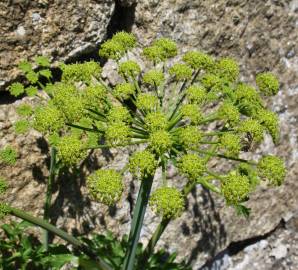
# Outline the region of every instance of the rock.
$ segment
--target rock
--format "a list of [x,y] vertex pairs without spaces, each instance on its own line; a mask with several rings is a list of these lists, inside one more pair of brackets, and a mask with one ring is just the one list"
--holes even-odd
[[51,58],[51,62],[66,60],[95,49],[98,45],[106,36],[107,28],[111,18],[114,8],[114,1],[110,0],[93,1],[89,0],[81,2],[79,1],[63,1],[57,0],[49,2],[47,1],[7,1],[0,2],[0,63],[1,67],[0,74],[0,90],[3,90],[9,81],[16,79],[19,74],[17,67],[18,63],[24,59],[32,60],[36,55],[45,55]]

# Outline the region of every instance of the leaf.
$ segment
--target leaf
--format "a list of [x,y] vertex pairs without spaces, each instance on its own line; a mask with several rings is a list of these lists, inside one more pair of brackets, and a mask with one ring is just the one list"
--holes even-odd
[[21,61],[18,66],[18,68],[24,72],[24,73],[28,73],[28,72],[32,71],[32,66],[28,61],[24,60],[25,61]]
[[27,94],[27,95],[31,97],[36,95],[38,91],[37,87],[33,86],[30,86],[25,89],[25,90]]
[[42,56],[39,56],[35,57],[35,63],[40,66],[44,67],[48,67],[50,66],[50,62],[48,57]]
[[16,82],[18,83],[14,83],[10,85],[8,89],[9,89],[10,94],[16,97],[19,96],[24,93],[24,86],[20,83]]
[[27,73],[26,76],[26,77],[29,81],[30,82],[34,84],[35,83],[38,81],[38,73],[34,72],[35,71],[31,71]]
[[235,205],[234,207],[236,211],[236,213],[240,216],[245,216],[243,217],[248,218],[250,214],[251,210],[251,208],[247,208],[246,206],[239,204],[240,205]]
[[46,262],[50,264],[50,266],[55,267],[56,267],[59,269],[67,263],[71,263],[75,266],[77,267],[79,264],[79,259],[78,257],[71,254],[60,254],[58,255],[54,255],[44,258],[44,262]]
[[39,74],[47,78],[48,79],[52,78],[52,72],[48,69],[43,69],[45,70],[41,70],[40,69]]

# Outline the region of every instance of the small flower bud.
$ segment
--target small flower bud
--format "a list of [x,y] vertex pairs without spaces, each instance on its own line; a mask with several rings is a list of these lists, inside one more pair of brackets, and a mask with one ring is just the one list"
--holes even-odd
[[165,218],[175,218],[179,217],[182,213],[184,209],[185,206],[183,196],[181,192],[178,189],[170,187],[161,187],[154,191],[151,196],[149,203],[153,210],[154,211]]
[[248,177],[244,175],[241,175],[235,172],[231,172],[221,183],[221,191],[226,200],[227,204],[230,205],[236,205],[242,202],[247,199],[250,191],[250,183]]
[[119,64],[118,70],[119,74],[120,74],[125,78],[135,78],[140,74],[141,70],[141,69],[138,63],[134,62],[136,61],[128,60],[130,61],[123,62]]
[[199,70],[201,69],[206,71],[210,71],[214,66],[215,62],[213,58],[207,54],[197,51],[188,51],[183,57],[183,61],[193,68],[194,69]]
[[198,178],[202,176],[206,169],[206,165],[203,159],[202,159],[195,154],[187,154],[182,156],[177,165],[180,172],[186,176],[191,180],[195,181],[199,179]]
[[156,109],[158,105],[158,98],[152,94],[142,93],[143,94],[139,94],[136,101],[136,105],[138,109],[148,111],[152,111]]
[[253,119],[247,119],[241,123],[238,129],[239,132],[242,132],[249,133],[253,138],[256,142],[260,142],[263,140],[263,136],[264,130],[260,123],[257,121]]
[[156,131],[150,134],[149,141],[149,146],[152,150],[154,152],[158,154],[159,155],[161,155],[166,152],[169,151],[172,145],[172,142],[170,134],[168,132],[161,130],[160,131]]
[[180,110],[182,115],[184,119],[190,120],[191,123],[195,125],[197,125],[202,119],[202,115],[201,111],[197,105],[193,104],[184,104],[186,105],[182,105]]
[[125,146],[130,140],[130,130],[128,126],[125,123],[121,122],[115,122],[107,126],[105,133],[105,138],[108,145],[113,146]]
[[84,144],[82,144],[82,141],[75,136],[73,135],[68,135],[70,136],[65,136],[60,139],[57,145],[58,152],[57,150],[57,152],[58,156],[66,166],[70,166],[78,164],[79,160],[80,161],[87,157],[87,152],[83,150]]
[[159,70],[152,69],[143,75],[143,81],[148,84],[154,86],[160,86],[164,81],[165,80],[163,72]]
[[259,176],[264,179],[269,181],[271,185],[277,186],[281,185],[284,181],[286,174],[286,169],[283,160],[275,156],[267,155],[269,156],[264,156],[259,162],[257,167]]
[[166,129],[167,125],[167,119],[166,115],[160,112],[152,112],[147,114],[144,120],[147,127],[150,132],[156,131],[158,130],[162,130]]
[[190,103],[194,104],[201,105],[206,101],[207,95],[206,89],[204,87],[196,85],[192,85],[186,89],[186,95],[189,102]]
[[220,77],[228,81],[232,82],[236,81],[239,75],[239,66],[236,61],[230,58],[222,58],[217,64],[217,70]]
[[115,97],[121,99],[126,100],[130,98],[135,92],[135,86],[133,84],[129,83],[123,83],[116,85],[116,86],[113,93]]
[[225,149],[224,153],[228,156],[238,156],[241,149],[241,141],[239,137],[239,136],[236,135],[231,133],[225,133],[225,134],[221,136],[220,141],[221,148]]
[[122,178],[120,174],[114,170],[108,169],[102,170],[97,170],[87,178],[87,186],[89,190],[90,194],[93,198],[95,200],[110,206],[115,204],[116,202],[120,200],[124,187],[122,182]]
[[132,174],[136,177],[140,179],[143,179],[153,175],[157,167],[157,162],[153,154],[146,150],[143,151],[135,152],[131,157],[129,161],[129,169]]
[[173,76],[174,76],[177,81],[181,81],[190,79],[192,75],[192,69],[185,64],[177,63],[176,62],[169,70],[169,74]]
[[188,127],[181,128],[179,131],[178,136],[179,144],[181,144],[187,149],[193,150],[197,148],[199,146],[202,135],[198,128],[194,126],[186,126]]
[[274,74],[269,72],[265,72],[267,73],[262,73],[257,75],[256,78],[256,83],[261,93],[262,93],[267,96],[272,96],[277,94],[279,90],[279,84],[278,80]]

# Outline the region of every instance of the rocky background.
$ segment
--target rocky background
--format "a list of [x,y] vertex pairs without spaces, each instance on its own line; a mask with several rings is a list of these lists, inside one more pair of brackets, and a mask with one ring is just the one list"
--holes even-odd
[[[275,148],[268,137],[257,151],[256,157],[261,153],[278,154],[285,159],[288,169],[287,179],[282,187],[269,189],[261,186],[251,198],[248,206],[252,208],[252,214],[249,220],[237,217],[233,209],[227,208],[221,199],[199,187],[188,196],[188,208],[181,218],[171,224],[159,244],[179,254],[179,258],[191,262],[194,270],[221,269],[293,269],[297,269],[298,261],[298,144],[297,140],[298,118],[298,0],[162,0],[127,1],[97,0],[74,1],[66,0],[1,0],[0,8],[0,148],[9,143],[18,149],[19,157],[16,166],[12,167],[0,165],[1,175],[9,180],[9,196],[5,199],[14,205],[38,215],[42,215],[45,185],[49,163],[46,143],[37,132],[31,130],[27,136],[15,136],[12,127],[17,118],[15,107],[23,102],[35,102],[33,98],[13,99],[5,90],[9,83],[20,79],[16,66],[20,60],[26,58],[31,59],[36,55],[49,55],[54,63],[62,60],[72,62],[93,58],[98,59],[97,52],[99,44],[119,30],[131,31],[136,34],[141,44],[146,45],[157,37],[164,36],[172,38],[177,41],[182,50],[193,48],[203,50],[217,56],[231,56],[239,61],[244,81],[252,82],[256,73],[266,70],[271,70],[279,76],[281,83],[281,90],[278,95],[268,101],[269,106],[280,115],[281,129],[281,143]],[[115,208],[107,208],[88,199],[84,185],[84,176],[92,169],[91,165],[95,160],[99,166],[120,167],[127,161],[129,150],[93,153],[80,176],[69,175],[60,180],[61,189],[55,189],[55,195],[53,199],[52,222],[74,233],[87,233],[94,229],[103,232],[107,227],[119,235],[129,232],[131,206],[137,186],[130,185],[121,203]],[[149,211],[146,217],[145,226],[142,232],[142,242],[146,242],[160,220]],[[107,63],[105,68],[110,80],[113,81],[113,67]],[[174,181],[178,178],[173,174]]]

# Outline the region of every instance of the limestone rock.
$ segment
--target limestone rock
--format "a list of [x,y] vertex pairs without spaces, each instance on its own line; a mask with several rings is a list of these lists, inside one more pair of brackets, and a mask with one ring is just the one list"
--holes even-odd
[[34,56],[41,55],[45,55],[51,58],[52,62],[66,60],[76,57],[81,54],[93,51],[106,36],[107,28],[114,9],[114,1],[110,0],[104,0],[94,1],[90,0],[82,1],[65,1],[57,0],[51,1],[45,0],[33,1],[21,0],[23,1],[11,0],[13,1],[5,0],[0,2],[0,89],[4,87],[8,82],[16,78],[19,73],[16,67],[21,60],[25,59],[32,60]]

